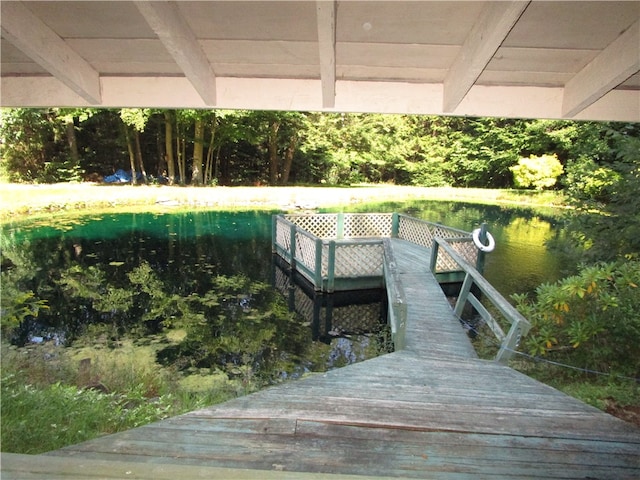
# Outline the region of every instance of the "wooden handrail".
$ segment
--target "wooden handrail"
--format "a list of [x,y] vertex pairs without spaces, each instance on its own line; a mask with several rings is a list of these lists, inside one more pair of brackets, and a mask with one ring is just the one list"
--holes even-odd
[[[465,305],[468,301],[480,314],[502,345],[494,359],[500,362],[505,362],[512,356],[513,352],[518,345],[521,337],[527,334],[531,326],[530,322],[519,312],[481,275],[479,271],[458,254],[448,243],[445,239],[435,238],[432,255],[437,256],[440,247],[465,271],[465,278],[454,311],[459,318]],[[482,293],[497,309],[501,314],[512,326],[506,335],[492,316],[471,291],[474,284]],[[431,265],[435,265],[435,261],[432,257]]]
[[385,258],[383,265],[384,282],[388,300],[388,323],[391,328],[395,351],[404,349],[405,343],[405,335],[407,319],[407,304],[403,289],[400,288],[400,284],[395,257],[388,238],[383,241],[383,254]]

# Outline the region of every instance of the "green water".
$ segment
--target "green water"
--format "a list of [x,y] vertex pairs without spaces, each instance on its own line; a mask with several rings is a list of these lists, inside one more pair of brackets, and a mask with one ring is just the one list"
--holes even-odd
[[[25,305],[37,299],[47,305],[36,317],[27,315],[7,338],[17,345],[47,340],[69,345],[99,341],[115,346],[124,339],[147,344],[154,339],[159,364],[171,365],[187,373],[204,369],[223,370],[232,376],[235,369],[248,366],[266,382],[357,362],[386,351],[383,301],[374,295],[360,301],[365,322],[356,321],[359,330],[330,325],[320,332],[313,320],[290,312],[289,300],[273,287],[275,275],[271,252],[271,212],[257,211],[236,212],[202,211],[187,213],[132,213],[99,215],[54,215],[44,220],[2,225],[2,294],[3,316],[9,318],[8,305]],[[485,275],[504,296],[533,290],[538,284],[555,280],[566,271],[545,244],[562,234],[561,219],[555,212],[536,213],[526,210],[446,202],[421,201],[358,206],[344,211],[395,211],[469,231],[486,221],[497,243],[496,251],[487,257]],[[34,295],[25,301],[26,291]]]

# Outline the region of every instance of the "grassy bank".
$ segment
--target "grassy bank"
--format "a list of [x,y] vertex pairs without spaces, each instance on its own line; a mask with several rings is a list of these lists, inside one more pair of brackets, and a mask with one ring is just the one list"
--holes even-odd
[[441,200],[488,204],[518,205],[535,207],[562,206],[564,197],[556,192],[541,192],[518,190],[439,188],[383,185],[364,185],[348,187],[204,187],[105,185],[86,183],[71,183],[46,185],[0,184],[0,219],[36,215],[50,212],[101,208],[121,210],[135,208],[156,209],[179,208],[258,208],[285,209],[327,207],[375,202],[418,200]]
[[103,435],[125,430],[214,404],[257,390],[263,385],[230,378],[223,372],[185,377],[170,368],[157,365],[153,349],[125,344],[117,348],[102,348],[98,345],[81,348],[56,346],[50,342],[18,348],[2,342],[0,349],[2,354],[1,409],[2,422],[1,437],[2,451],[7,452],[35,454],[57,449]]

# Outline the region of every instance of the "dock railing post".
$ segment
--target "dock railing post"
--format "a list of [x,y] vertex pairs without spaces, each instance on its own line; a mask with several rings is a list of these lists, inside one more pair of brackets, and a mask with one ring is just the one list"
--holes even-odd
[[461,287],[455,306],[454,310],[454,314],[460,318],[462,316],[466,302],[467,302],[469,294],[473,285],[473,277],[468,273],[466,273],[465,278]]
[[314,281],[316,290],[323,290],[322,264],[323,246],[323,242],[321,238],[317,238],[315,242],[315,277]]
[[[485,272],[484,271],[486,253],[479,249],[478,251],[476,262],[476,269],[481,273]],[[479,238],[482,243],[485,244],[487,243],[487,233],[488,227],[487,223],[483,222],[480,227],[480,233]]]
[[392,218],[391,237],[393,238],[397,238],[399,233],[399,226],[400,218],[399,213],[395,212],[392,214]]
[[437,268],[437,262],[439,251],[439,243],[435,241],[434,241],[432,245],[430,264],[430,269],[435,275]]
[[401,284],[398,278],[397,265],[389,240],[383,240],[383,254],[384,258],[383,265],[383,271],[385,287],[387,292],[388,304],[388,322],[391,328],[392,334],[392,339],[396,350],[401,350],[405,348],[406,341],[407,306],[404,292],[401,287]]
[[327,263],[328,263],[327,280],[327,289],[328,293],[333,293],[334,289],[335,281],[335,270],[336,248],[336,241],[330,241],[329,243]]
[[272,240],[272,252],[273,254],[277,253],[277,234],[278,216],[276,215],[272,215],[272,226],[271,230]]
[[336,239],[340,239],[344,238],[344,213],[341,212],[337,214],[336,223],[337,221],[336,228]]
[[290,267],[292,272],[296,270],[296,233],[297,227],[294,223],[290,227]]
[[515,320],[513,323],[506,337],[503,341],[495,359],[499,362],[505,363],[512,357],[514,352],[518,346],[521,338],[527,333],[522,327],[519,321]]

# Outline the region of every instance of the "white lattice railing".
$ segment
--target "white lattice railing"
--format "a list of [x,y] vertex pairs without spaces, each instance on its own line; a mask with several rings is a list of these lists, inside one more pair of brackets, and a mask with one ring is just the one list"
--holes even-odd
[[[432,248],[435,238],[439,238],[446,239],[455,251],[471,264],[476,265],[478,261],[478,251],[473,242],[471,234],[467,232],[435,223],[404,215],[398,215],[398,238],[404,239],[427,248]],[[434,270],[437,273],[459,271],[461,267],[445,252],[441,252],[437,260]]]
[[363,238],[386,238],[392,236],[393,217],[393,213],[380,213],[346,214],[338,213],[336,214],[283,215],[284,218],[311,234],[324,240],[329,240]]
[[[349,279],[381,277],[383,272],[383,251],[382,242],[384,238],[397,237],[431,249],[436,238],[446,239],[456,253],[473,265],[478,265],[478,250],[474,244],[470,233],[438,224],[395,213],[377,213],[351,214],[337,213],[335,214],[275,215],[273,225],[273,250],[299,271],[319,290],[332,291],[336,281],[342,279]],[[434,272],[439,273],[456,272],[460,270],[459,264],[443,249],[435,260]]]

